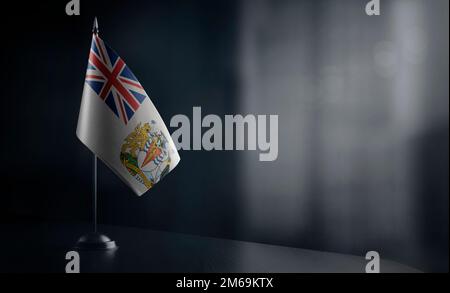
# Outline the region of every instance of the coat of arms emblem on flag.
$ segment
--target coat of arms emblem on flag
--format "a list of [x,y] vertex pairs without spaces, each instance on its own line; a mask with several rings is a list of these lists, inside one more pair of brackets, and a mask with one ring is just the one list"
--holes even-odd
[[136,194],[141,195],[158,182],[174,168],[180,160],[176,147],[161,117],[146,92],[130,69],[119,55],[106,44],[95,32],[92,39],[77,129],[77,135],[80,140],[122,179]]
[[171,157],[167,149],[168,142],[162,131],[152,131],[152,125],[146,122],[144,125],[138,124],[133,132],[127,136],[121,150],[121,158],[122,164],[126,167],[130,174],[147,187],[150,188],[167,174],[170,169]]

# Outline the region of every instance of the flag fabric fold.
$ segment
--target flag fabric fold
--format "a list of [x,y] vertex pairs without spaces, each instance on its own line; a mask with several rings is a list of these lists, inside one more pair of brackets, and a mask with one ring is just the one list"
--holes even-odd
[[180,160],[176,147],[160,115],[142,86],[122,58],[103,41],[98,35],[94,33],[92,40],[76,133],[78,138],[128,185],[139,196],[150,189],[166,175],[173,170]]

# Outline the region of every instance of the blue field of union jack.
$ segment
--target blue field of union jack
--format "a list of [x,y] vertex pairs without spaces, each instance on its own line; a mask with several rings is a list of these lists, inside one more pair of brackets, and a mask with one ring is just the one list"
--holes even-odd
[[143,88],[135,76],[121,58],[102,40],[95,34],[93,36],[85,82],[91,87],[108,106],[117,117],[127,124],[133,116],[147,96]]

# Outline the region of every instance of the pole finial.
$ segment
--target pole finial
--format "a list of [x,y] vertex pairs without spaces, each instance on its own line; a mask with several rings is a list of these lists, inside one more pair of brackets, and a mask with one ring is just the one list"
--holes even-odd
[[93,28],[93,32],[94,34],[98,34],[99,30],[98,28],[98,24],[97,17],[95,17],[94,20]]

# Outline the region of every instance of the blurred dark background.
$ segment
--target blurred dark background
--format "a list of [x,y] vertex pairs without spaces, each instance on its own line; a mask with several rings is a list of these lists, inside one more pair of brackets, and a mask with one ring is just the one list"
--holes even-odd
[[370,250],[376,250],[384,257],[427,271],[448,271],[449,207],[449,128],[449,1],[402,0],[382,1],[382,15],[369,17],[363,12],[366,1],[352,0],[291,1],[287,0],[205,1],[81,1],[81,16],[65,16],[66,1],[3,4],[1,59],[2,64],[1,119],[1,184],[0,218],[2,223],[35,221],[60,222],[91,221],[92,155],[76,138],[75,133],[94,16],[98,16],[101,36],[122,56],[147,90],[167,125],[174,114],[192,115],[192,106],[201,106],[203,114],[279,114],[279,157],[275,162],[259,162],[257,151],[180,151],[181,163],[174,171],[142,198],[137,197],[103,164],[99,170],[100,223],[131,226],[363,255]]

